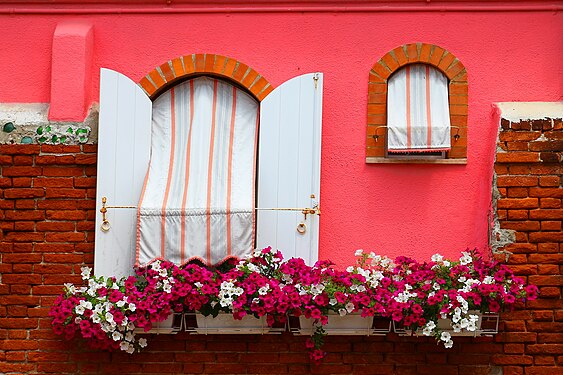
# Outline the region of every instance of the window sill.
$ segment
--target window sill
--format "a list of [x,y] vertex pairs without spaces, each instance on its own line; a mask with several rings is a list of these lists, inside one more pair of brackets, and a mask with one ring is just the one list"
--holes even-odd
[[380,157],[366,157],[366,163],[369,164],[450,164],[463,165],[467,164],[467,158],[449,159],[414,159],[416,158],[408,159],[399,159]]

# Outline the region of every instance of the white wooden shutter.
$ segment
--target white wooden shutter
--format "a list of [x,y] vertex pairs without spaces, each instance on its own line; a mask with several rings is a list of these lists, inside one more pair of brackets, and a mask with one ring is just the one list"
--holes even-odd
[[94,271],[96,275],[123,277],[132,274],[135,261],[136,209],[108,209],[106,216],[111,226],[108,232],[101,231],[102,216],[100,212],[102,205],[102,197],[107,197],[107,205],[137,206],[148,166],[150,155],[151,125],[152,102],[139,86],[126,76],[108,69],[101,69],[98,147],[95,247]]
[[[312,264],[318,260],[319,215],[307,215],[306,219],[300,211],[287,211],[261,210],[265,208],[312,208],[320,202],[320,163],[323,77],[321,73],[312,73],[296,77],[284,83],[273,91],[261,102],[259,139],[258,178],[257,248],[271,247],[282,251],[284,258],[299,257],[303,258],[307,264]],[[302,234],[296,230],[300,223],[306,224],[306,231]]]

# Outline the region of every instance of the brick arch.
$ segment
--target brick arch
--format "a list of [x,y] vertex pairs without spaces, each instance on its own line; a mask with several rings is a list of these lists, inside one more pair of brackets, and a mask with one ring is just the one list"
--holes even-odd
[[139,81],[139,85],[147,94],[152,99],[157,96],[171,86],[192,76],[203,74],[217,76],[235,83],[245,88],[259,101],[265,98],[273,89],[269,82],[254,70],[245,64],[233,59],[221,55],[211,54],[192,54],[173,59],[162,64],[151,71]]
[[372,67],[369,77],[368,92],[368,105],[366,155],[366,162],[382,162],[385,155],[386,135],[384,128],[387,124],[387,83],[390,76],[396,71],[409,64],[421,63],[433,66],[445,74],[449,80],[449,98],[450,118],[452,127],[451,136],[452,149],[448,154],[448,159],[467,159],[467,130],[468,92],[467,73],[463,64],[450,52],[438,46],[424,43],[412,43],[397,47],[386,54]]

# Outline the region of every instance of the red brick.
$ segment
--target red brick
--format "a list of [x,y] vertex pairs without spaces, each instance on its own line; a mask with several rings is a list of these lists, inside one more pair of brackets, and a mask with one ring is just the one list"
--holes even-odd
[[[527,220],[528,218],[528,210],[507,210],[507,216],[508,220]],[[528,194],[524,195],[527,196],[527,195]]]
[[47,187],[68,188],[73,187],[73,179],[71,178],[34,178],[33,181],[33,186],[36,187]]
[[497,179],[497,186],[501,187],[510,186],[538,186],[538,177],[520,176],[498,176]]
[[538,221],[504,221],[499,224],[501,224],[501,228],[506,229],[510,229],[520,231],[538,231],[540,228],[540,222]]
[[[560,288],[556,287],[544,287],[540,288],[540,297],[545,298],[559,298],[561,297]],[[541,319],[537,319],[535,320],[539,320]]]
[[544,197],[559,198],[563,198],[563,189],[559,188],[540,188],[534,187],[529,189],[529,195],[532,197]]
[[72,232],[64,232],[62,233],[47,233],[46,236],[46,241],[49,242],[82,242],[86,239],[84,233]]
[[540,286],[563,286],[563,275],[543,276],[537,276],[533,275],[535,276],[529,276],[529,282],[532,284]]
[[505,344],[504,347],[504,352],[508,354],[523,354],[524,352],[524,344],[517,343],[519,344]]
[[563,242],[563,232],[545,232],[541,233],[530,233],[529,237],[529,241],[533,243],[538,242]]
[[35,155],[39,154],[40,149],[39,145],[0,145],[0,153],[10,155],[15,155],[19,154],[26,155]]
[[2,168],[2,173],[3,177],[15,177],[28,176],[33,177],[41,175],[41,167],[20,166],[15,167],[6,167]]
[[538,207],[539,203],[538,198],[524,198],[522,199],[500,199],[497,203],[497,207],[503,209],[501,208],[512,209],[533,209]]
[[542,221],[541,224],[541,230],[544,231],[561,231],[562,229],[562,222],[560,221]]
[[502,365],[529,365],[533,364],[533,357],[524,355],[507,355],[497,354],[492,357],[492,363]]
[[[539,220],[562,220],[563,218],[563,209],[542,209],[540,210],[531,210],[529,214],[530,215],[530,219]],[[542,241],[545,242],[553,242],[551,241]]]
[[4,197],[8,199],[34,198],[43,197],[45,193],[44,189],[40,188],[22,188],[18,189],[6,189],[4,192]]
[[66,189],[62,188],[56,189],[52,189],[48,188],[46,192],[46,198],[69,198],[84,199],[86,196],[85,191],[82,189]]
[[540,208],[560,208],[561,206],[561,199],[553,198],[540,198]]
[[49,167],[43,167],[43,172],[41,173],[45,176],[62,177],[83,176],[85,173],[84,168],[80,167],[59,167],[51,166]]
[[516,153],[497,153],[496,158],[497,163],[531,163],[540,161],[540,156],[538,153],[528,152],[520,152]]
[[12,181],[12,186],[15,188],[27,188],[31,187],[32,183],[32,179],[28,177],[21,177],[17,178],[13,178]]
[[537,344],[535,345],[527,345],[526,349],[526,353],[531,354],[543,354],[562,355],[563,353],[563,344]]

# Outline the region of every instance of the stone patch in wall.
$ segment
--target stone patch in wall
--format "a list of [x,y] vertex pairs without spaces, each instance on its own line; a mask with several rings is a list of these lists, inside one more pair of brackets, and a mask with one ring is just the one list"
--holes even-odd
[[97,143],[98,114],[99,114],[97,103],[93,104],[89,111],[87,116],[83,122],[48,121],[48,117],[49,105],[45,103],[4,103],[0,105],[0,144],[63,144],[67,145],[80,144],[88,144]]

